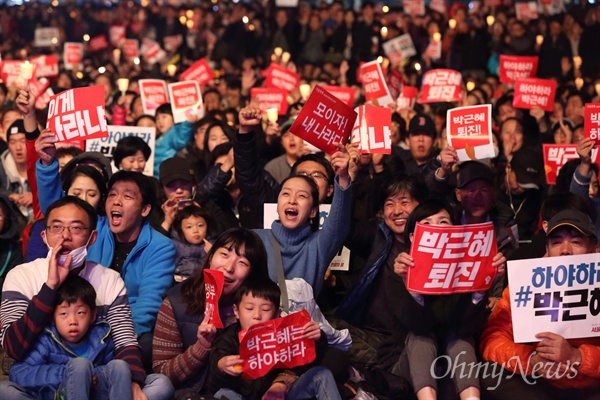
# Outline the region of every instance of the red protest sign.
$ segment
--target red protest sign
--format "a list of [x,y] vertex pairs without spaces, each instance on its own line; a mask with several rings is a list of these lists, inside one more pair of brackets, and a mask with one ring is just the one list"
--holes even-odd
[[584,136],[591,139],[595,141],[596,145],[600,144],[600,104],[596,103],[586,103],[584,111]]
[[142,44],[140,51],[145,60],[150,64],[154,64],[162,60],[166,57],[166,53],[160,46],[156,41],[148,39],[143,39]]
[[397,98],[401,92],[402,88],[404,84],[404,80],[401,72],[396,69],[394,69],[389,76],[388,81],[388,87],[390,91],[391,98]]
[[[45,109],[49,103],[52,96],[54,96],[54,93],[51,88],[48,87],[44,92],[36,96],[36,100],[35,107],[36,109],[41,110]],[[31,84],[30,87],[31,89]]]
[[492,261],[497,252],[493,223],[489,222],[480,224],[455,226],[436,226],[417,223],[410,253],[414,260],[415,268],[408,268],[406,286],[409,291],[424,294],[446,294],[484,291],[489,288],[496,274],[496,269],[492,265]]
[[[548,184],[552,185],[556,184],[556,179],[561,168],[570,160],[579,158],[579,157],[576,151],[577,144],[543,144],[544,168],[545,170],[546,180]],[[595,163],[597,152],[592,151],[592,161]]]
[[315,341],[304,338],[302,332],[305,325],[311,321],[310,316],[306,310],[302,311],[280,318],[254,325],[245,331],[240,332],[240,358],[245,361],[243,366],[242,377],[251,380],[259,378],[265,375],[273,369],[287,369],[307,364],[315,360],[316,354]]
[[557,84],[557,81],[533,78],[516,79],[513,103],[513,107],[526,109],[530,109],[535,106],[539,106],[545,111],[552,112]]
[[356,118],[356,112],[349,107],[340,100],[326,91],[321,87],[316,85],[289,131],[329,154],[333,154],[337,150],[333,143],[339,142],[342,143],[346,142],[350,134]]
[[36,102],[39,96],[46,91],[50,84],[50,81],[44,77],[41,78],[37,80],[29,82],[29,88],[36,98]]
[[51,97],[48,106],[48,112],[47,127],[57,136],[59,141],[78,139],[82,140],[107,137],[108,131],[105,114],[104,87],[100,85],[67,90]]
[[123,52],[124,56],[128,59],[133,59],[139,56],[139,41],[136,39],[125,39],[123,46]]
[[350,107],[354,106],[354,99],[355,93],[354,88],[350,87],[337,86],[329,85],[321,85],[322,88],[339,99]]
[[251,101],[259,103],[257,104],[261,112],[274,108],[278,108],[278,115],[286,115],[288,107],[287,98],[287,92],[285,89],[277,88],[251,88]]
[[173,35],[164,37],[163,41],[164,45],[164,48],[168,51],[176,51],[183,42],[183,37],[179,34],[177,35]]
[[516,79],[535,77],[538,65],[538,56],[514,56],[501,54],[499,59],[500,63],[499,71],[500,73],[500,82],[505,83],[513,83]]
[[109,29],[109,39],[111,44],[116,47],[120,47],[124,42],[126,37],[126,27],[122,25],[112,25]]
[[516,16],[518,20],[527,22],[538,18],[537,2],[533,1],[528,2],[521,2],[515,3]]
[[10,60],[6,60],[1,62],[1,69],[0,76],[3,82],[9,87],[14,84],[17,85],[21,85],[23,81],[22,82],[21,75],[21,65],[23,61]]
[[447,111],[447,131],[448,145],[456,149],[460,161],[474,160],[495,157],[492,137],[491,104],[462,107],[458,107]]
[[207,63],[206,59],[202,58],[180,74],[180,79],[188,81],[193,80],[198,81],[199,85],[203,86],[215,78],[214,72]]
[[144,114],[155,115],[156,110],[159,106],[168,102],[166,82],[164,80],[148,79],[139,80],[140,95],[142,99],[142,103]]
[[209,323],[213,324],[217,328],[225,328],[220,318],[219,309],[219,300],[223,291],[224,281],[224,276],[223,272],[214,270],[204,269],[203,272],[204,276],[206,300],[205,307],[205,313],[207,313],[209,306],[212,306],[212,311]]
[[92,38],[91,37],[90,44],[90,51],[94,52],[102,50],[107,48],[108,47],[108,43],[106,35],[99,35]]
[[392,110],[387,108],[365,105],[355,108],[357,116],[352,133],[352,143],[359,143],[359,149],[362,154],[370,153],[391,154],[392,143],[391,142],[391,116]]
[[292,72],[286,68],[276,64],[271,63],[267,71],[266,78],[264,84],[265,87],[277,87],[285,89],[288,93],[292,91],[297,88],[300,81],[300,76]]
[[42,55],[31,58],[30,62],[36,65],[35,74],[36,78],[45,77],[53,77],[58,76],[59,69],[58,66],[58,57],[55,55]]
[[422,84],[421,95],[418,102],[423,104],[437,102],[456,102],[461,100],[461,87],[462,77],[460,72],[449,69],[434,69],[425,73],[422,80]]
[[83,43],[66,42],[64,46],[63,61],[65,65],[65,68],[71,70],[77,68],[82,63],[83,55]]
[[414,105],[416,101],[418,93],[418,88],[407,86],[403,86],[400,94],[397,100],[397,111],[407,110],[414,110]]
[[409,15],[414,16],[420,16],[425,14],[425,4],[424,0],[404,0],[403,3],[403,8],[405,12]]
[[197,81],[185,81],[183,82],[170,83],[168,86],[169,97],[171,100],[171,106],[173,113],[174,122],[178,123],[186,121],[188,112],[194,112],[200,119],[204,114],[202,97],[199,85]]
[[379,105],[386,106],[393,102],[391,95],[387,86],[383,72],[379,63],[376,59],[375,61],[364,63],[360,68],[360,73],[361,79],[365,93],[365,97],[366,101],[370,101],[375,105]]

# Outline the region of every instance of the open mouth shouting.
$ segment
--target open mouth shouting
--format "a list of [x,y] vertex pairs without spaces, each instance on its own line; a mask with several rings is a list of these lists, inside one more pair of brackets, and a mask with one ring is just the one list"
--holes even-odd
[[120,226],[122,222],[123,218],[122,213],[119,211],[112,211],[110,214],[110,224],[113,226]]

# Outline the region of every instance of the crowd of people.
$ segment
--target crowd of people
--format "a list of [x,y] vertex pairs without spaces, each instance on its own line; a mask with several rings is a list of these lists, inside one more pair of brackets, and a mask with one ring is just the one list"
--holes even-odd
[[[169,399],[352,399],[600,399],[600,336],[567,339],[555,332],[538,332],[539,343],[515,343],[506,267],[509,260],[599,253],[600,224],[599,172],[594,159],[594,142],[584,130],[584,104],[599,101],[600,59],[600,7],[586,2],[541,7],[537,19],[517,18],[513,1],[444,2],[446,13],[432,2],[423,15],[410,15],[400,7],[362,1],[357,10],[341,1],[301,3],[292,8],[279,7],[273,2],[212,1],[189,5],[123,2],[114,5],[29,3],[18,7],[0,6],[1,60],[25,60],[38,55],[59,55],[59,73],[48,77],[53,94],[77,87],[102,85],[108,124],[156,128],[154,149],[142,137],[125,136],[110,155],[63,144],[46,126],[48,110],[35,105],[40,94],[18,82],[0,83],[0,338],[7,381],[0,382],[2,399],[98,398]],[[288,112],[272,122],[251,97],[251,88],[262,86],[269,63],[276,63],[299,75],[303,84],[353,87],[355,107],[366,103],[363,87],[357,80],[360,63],[379,59],[387,74],[398,71],[405,86],[420,87],[424,72],[444,67],[462,72],[462,99],[456,103],[391,104],[391,154],[362,154],[354,143],[336,143],[334,154],[326,155],[288,130],[306,102],[298,87],[288,94]],[[496,277],[487,291],[444,295],[423,295],[407,289],[407,272],[416,266],[410,251],[417,223],[439,226],[479,224],[492,221],[498,250],[492,256]],[[316,359],[306,366],[274,370],[256,380],[243,379],[239,333],[259,323],[307,309],[313,319],[302,328],[302,337],[316,342]],[[204,117],[188,114],[186,122],[175,123],[170,103],[160,105],[153,115],[145,115],[137,81],[148,78],[177,82],[181,72],[203,57],[214,70],[216,77],[202,87]],[[446,138],[446,111],[457,106],[492,104],[494,157],[462,162]],[[498,81],[499,55],[539,56],[537,77],[557,81],[553,111],[514,108],[512,85]],[[89,38],[107,34],[111,26],[125,26],[127,39],[153,39],[167,51],[162,61],[122,57],[115,42],[96,52],[89,48]],[[565,163],[553,185],[547,183],[541,144],[575,144],[578,158]],[[407,32],[411,37],[417,54],[396,65],[389,65],[382,44]],[[501,379],[483,374],[453,374],[442,379],[435,371],[455,367],[458,359],[466,365],[502,366]],[[221,271],[224,276],[223,292],[216,306],[206,302],[204,270]],[[62,49],[65,42],[84,42],[82,66],[66,70]],[[61,37],[49,47],[35,47],[35,28],[57,27]],[[344,245],[351,251],[347,271],[331,270],[330,263]],[[431,42],[441,42],[441,57],[433,58],[427,49]],[[129,78],[128,90],[117,90],[117,78]],[[276,204],[276,215],[271,222],[264,204]],[[153,177],[142,174],[153,154]],[[212,320],[217,314],[225,327],[217,330]],[[328,205],[324,221],[319,205]]]

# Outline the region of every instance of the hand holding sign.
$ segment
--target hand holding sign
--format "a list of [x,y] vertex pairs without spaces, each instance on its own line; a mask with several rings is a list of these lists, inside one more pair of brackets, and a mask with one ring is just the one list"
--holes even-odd
[[35,115],[35,105],[36,99],[35,95],[31,92],[29,88],[23,88],[18,91],[18,95],[15,101],[19,110],[23,115],[24,117],[30,114]]
[[394,273],[399,276],[405,281],[407,276],[408,268],[411,268],[415,266],[413,258],[409,254],[405,252],[401,252],[396,258],[394,262]]
[[58,140],[55,134],[48,129],[44,129],[38,137],[35,142],[35,149],[41,161],[42,165],[47,166],[51,165],[55,158],[56,148],[56,144]]
[[342,189],[346,189],[350,185],[350,180],[348,171],[350,159],[348,152],[343,144],[339,143],[334,144],[339,149],[332,156],[331,160],[331,164],[336,174],[339,178],[339,183]]

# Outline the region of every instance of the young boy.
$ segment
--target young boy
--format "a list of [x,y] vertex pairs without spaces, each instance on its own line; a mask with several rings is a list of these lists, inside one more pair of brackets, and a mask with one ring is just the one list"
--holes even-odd
[[14,364],[10,369],[9,380],[25,388],[29,394],[38,399],[87,399],[92,397],[98,399],[132,398],[131,371],[126,361],[114,359],[114,344],[111,338],[110,324],[103,322],[96,323],[96,292],[91,284],[80,276],[69,275],[58,290],[58,303],[54,312],[53,322],[40,336],[27,358]]
[[[236,293],[234,309],[238,322],[225,329],[213,343],[210,359],[210,372],[208,380],[208,387],[211,392],[217,392],[214,399],[247,399],[274,398],[293,400],[310,398],[323,399],[341,399],[332,374],[327,368],[306,366],[297,367],[292,370],[273,370],[263,377],[255,380],[247,380],[240,377],[244,360],[240,358],[238,333],[256,324],[279,317],[280,291],[278,285],[269,280],[246,280]],[[327,346],[327,342],[317,323],[312,321],[304,325],[303,334],[305,339],[320,340],[317,344],[317,359],[321,345]],[[204,323],[199,326],[199,334],[209,335],[215,330],[212,325]]]
[[156,109],[156,137],[154,163],[154,176],[160,176],[159,166],[163,161],[176,155],[177,151],[183,149],[193,136],[194,130],[193,124],[198,119],[192,114],[188,114],[188,120],[175,125],[170,103],[164,103]]

